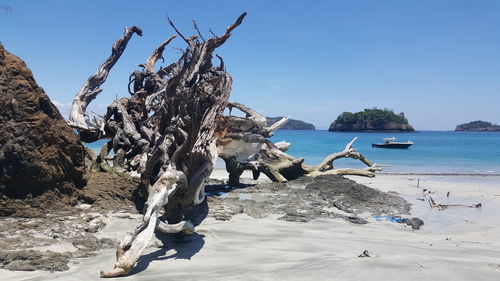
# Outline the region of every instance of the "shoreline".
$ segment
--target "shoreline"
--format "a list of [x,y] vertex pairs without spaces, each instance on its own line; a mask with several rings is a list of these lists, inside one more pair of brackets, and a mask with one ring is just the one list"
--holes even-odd
[[[461,173],[439,172],[432,173],[430,172],[382,172],[384,171],[375,173],[375,179],[379,176],[420,176],[457,177],[500,177],[500,173]],[[215,167],[210,177],[211,179],[224,180],[228,180],[228,174],[225,168],[221,167]],[[253,181],[251,172],[249,170],[245,170],[242,175],[241,178],[246,181]],[[261,175],[261,177],[256,182],[264,181],[268,180],[265,175]],[[356,178],[362,178],[361,176]]]
[[378,172],[376,175],[402,176],[458,176],[479,177],[500,177],[500,173],[455,173],[439,172],[435,173],[419,172]]

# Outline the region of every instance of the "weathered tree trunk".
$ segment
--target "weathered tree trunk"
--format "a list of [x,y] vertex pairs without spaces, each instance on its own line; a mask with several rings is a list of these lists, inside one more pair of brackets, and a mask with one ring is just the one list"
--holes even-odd
[[[353,144],[357,137],[347,144],[343,151],[329,155],[317,166],[311,166],[304,163],[304,159],[297,159],[285,153],[290,143],[272,143],[268,138],[272,136],[273,132],[288,121],[288,117],[284,118],[276,123],[266,127],[266,118],[244,105],[236,103],[229,103],[228,108],[237,108],[246,114],[245,118],[233,116],[225,116],[221,121],[217,132],[218,138],[219,157],[224,159],[229,176],[229,185],[238,185],[240,177],[244,170],[252,170],[256,180],[262,172],[273,181],[283,182],[305,176],[315,176],[327,174],[348,175],[356,175],[374,177],[374,172],[382,170],[381,166],[371,162],[354,149]],[[338,159],[347,157],[360,160],[368,166],[364,169],[334,169],[333,162]]]
[[[247,13],[243,13],[220,37],[216,36],[200,42],[197,36],[184,37],[169,19],[169,23],[188,46],[178,61],[156,71],[153,66],[161,58],[165,47],[175,36],[171,37],[160,45],[147,60],[142,70],[134,72],[130,77],[129,84],[130,98],[121,98],[109,106],[104,118],[88,117],[85,112],[88,105],[101,91],[100,87],[105,81],[109,71],[122,54],[128,42],[134,33],[141,35],[141,31],[138,27],[127,28],[124,35],[113,44],[112,54],[108,60],[100,66],[96,74],[89,78],[74,99],[69,123],[79,131],[82,140],[88,142],[103,138],[111,138],[113,152],[122,156],[119,162],[128,168],[132,174],[141,178],[141,188],[148,190],[148,197],[145,208],[144,222],[122,240],[117,249],[117,260],[113,270],[100,272],[103,278],[128,274],[152,237],[155,228],[165,232],[181,232],[192,233],[195,227],[184,217],[187,211],[204,200],[204,191],[205,181],[211,173],[218,154],[216,144],[217,137],[214,133],[226,107],[231,89],[232,79],[224,70],[224,66],[212,67],[212,53],[230,37],[232,32],[242,21]],[[158,217],[164,207],[166,211],[166,222],[159,222]]]

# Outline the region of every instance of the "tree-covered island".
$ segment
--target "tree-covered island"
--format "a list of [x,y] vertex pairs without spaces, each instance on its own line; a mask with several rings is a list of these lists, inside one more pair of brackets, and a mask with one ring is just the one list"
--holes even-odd
[[474,121],[457,125],[455,131],[500,131],[500,126],[492,123],[479,120],[478,121]]
[[332,122],[329,128],[329,132],[415,132],[414,128],[409,123],[403,113],[395,114],[392,110],[375,108],[371,109],[366,109],[363,111],[355,113],[345,112],[338,116],[336,120]]

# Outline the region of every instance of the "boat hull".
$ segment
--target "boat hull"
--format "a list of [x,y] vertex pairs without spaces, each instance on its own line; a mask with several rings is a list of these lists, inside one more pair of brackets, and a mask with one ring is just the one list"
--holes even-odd
[[401,149],[406,149],[410,147],[413,143],[388,143],[378,144],[374,143],[373,145],[372,143],[372,147],[379,148],[384,148]]

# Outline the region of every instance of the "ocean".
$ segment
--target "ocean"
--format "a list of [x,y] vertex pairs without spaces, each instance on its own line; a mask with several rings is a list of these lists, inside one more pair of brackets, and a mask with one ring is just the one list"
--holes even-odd
[[[357,151],[361,153],[371,161],[379,164],[388,165],[383,172],[392,173],[468,174],[500,174],[500,132],[465,132],[443,131],[422,131],[415,133],[365,133],[329,132],[325,130],[277,130],[271,140],[275,142],[284,140],[292,143],[287,153],[298,158],[304,158],[306,163],[313,165],[319,164],[323,158],[332,153],[342,151],[347,143],[358,135],[358,140],[353,144]],[[400,141],[410,140],[415,143],[408,149],[394,149],[372,148],[371,144],[383,142],[381,138],[395,137]],[[334,161],[335,168],[361,168],[365,166],[358,160],[347,158]],[[97,153],[105,141],[101,140],[87,145]],[[215,167],[221,168],[225,167],[223,161],[219,159]]]
[[[407,173],[461,173],[500,174],[500,132],[465,132],[443,131],[422,131],[415,133],[351,133],[329,132],[325,130],[305,131],[277,131],[272,138],[273,141],[285,140],[292,143],[288,153],[295,157],[305,158],[306,162],[314,165],[320,163],[324,157],[330,153],[343,150],[346,144],[356,136],[359,136],[354,145],[357,151],[373,162],[390,166],[384,168],[384,172]],[[371,144],[383,142],[382,138],[395,137],[400,141],[411,140],[414,144],[408,149],[394,149],[372,148]],[[334,166],[339,167],[363,167],[361,161],[347,158],[335,161]]]

